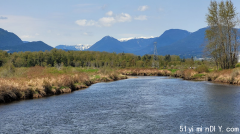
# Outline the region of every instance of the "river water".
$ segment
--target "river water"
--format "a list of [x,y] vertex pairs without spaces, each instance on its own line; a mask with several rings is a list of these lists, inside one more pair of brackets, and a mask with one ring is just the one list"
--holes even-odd
[[198,133],[196,129],[201,133],[219,133],[219,126],[222,126],[221,130],[224,134],[227,130],[236,131],[230,133],[240,133],[236,128],[240,128],[240,87],[227,85],[215,84],[207,82],[197,82],[167,77],[142,77],[105,83],[97,83],[84,90],[76,91],[72,93],[38,99],[22,101],[4,105],[0,105],[0,133],[27,133],[31,134],[38,133],[58,133],[56,134],[77,133],[144,133],[142,134],[153,133],[169,134],[180,133]]

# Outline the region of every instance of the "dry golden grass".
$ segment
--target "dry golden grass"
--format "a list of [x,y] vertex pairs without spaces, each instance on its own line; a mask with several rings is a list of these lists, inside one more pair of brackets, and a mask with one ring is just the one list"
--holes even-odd
[[149,69],[144,68],[140,68],[136,69],[131,68],[129,69],[120,69],[119,72],[125,75],[129,75],[138,76],[136,75],[143,76],[155,76],[153,75],[162,76],[170,76],[179,77],[188,80],[205,80],[217,82],[227,83],[232,84],[236,84],[240,85],[240,68],[230,69],[219,71],[208,72],[208,73],[205,71],[201,71],[197,72],[196,70],[192,69],[183,69],[172,72],[168,70]]
[[184,73],[184,79],[189,80],[193,79],[194,75],[198,73],[194,70],[192,69],[186,69],[188,70],[184,70],[183,75]]
[[[10,102],[16,100],[30,98],[38,98],[42,97],[56,94],[67,93],[87,87],[94,83],[101,81],[108,81],[120,79],[125,77],[120,77],[118,73],[111,72],[104,74],[94,71],[96,72],[90,71],[92,72],[84,73],[80,68],[80,72],[76,69],[72,68],[67,68],[64,72],[63,70],[57,71],[53,68],[46,68],[38,66],[32,67],[27,69],[24,73],[17,73],[22,75],[11,77],[0,78],[0,103],[6,102]],[[98,75],[98,79],[94,79],[89,77]]]
[[169,76],[171,75],[171,71],[167,70],[161,70],[150,68],[138,68],[134,69],[133,68],[129,69],[120,69],[119,72],[125,75],[133,75],[148,76]]

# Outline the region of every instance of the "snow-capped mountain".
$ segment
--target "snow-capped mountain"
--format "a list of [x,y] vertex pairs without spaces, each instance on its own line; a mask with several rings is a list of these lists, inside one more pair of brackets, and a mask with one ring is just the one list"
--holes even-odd
[[133,37],[125,38],[117,39],[121,42],[128,41],[134,39],[147,39],[156,38],[154,36],[146,37],[142,36],[140,37]]
[[91,47],[93,45],[85,44],[87,45],[82,44],[79,44],[75,45],[59,45],[54,48],[60,49],[69,50],[77,50],[75,51],[81,50],[79,51],[85,50]]
[[75,48],[79,50],[84,50],[88,49],[93,45],[85,44],[87,45],[79,44],[74,46],[76,47]]

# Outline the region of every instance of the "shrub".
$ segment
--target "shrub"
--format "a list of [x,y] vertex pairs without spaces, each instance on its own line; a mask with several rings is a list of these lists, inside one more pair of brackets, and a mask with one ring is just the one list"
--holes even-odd
[[240,73],[240,69],[238,68],[236,69],[234,69],[231,74],[231,78],[233,82],[236,76],[237,77]]
[[19,92],[16,88],[11,85],[1,85],[0,88],[0,102],[10,102],[18,99],[18,96],[16,96],[20,93]]
[[200,65],[202,66],[199,66],[194,70],[197,71],[198,73],[209,72],[208,67],[204,65]]
[[51,94],[52,92],[52,86],[50,82],[48,81],[50,80],[44,80],[43,82],[43,86],[46,94]]
[[206,75],[204,74],[196,74],[192,77],[196,78],[200,78]]
[[62,79],[62,82],[63,86],[70,87],[70,88],[74,86],[74,81],[71,76],[65,75],[64,75]]
[[3,68],[0,73],[0,76],[3,77],[10,77],[14,75],[15,71],[15,66],[11,63],[13,62],[9,62],[5,64],[4,64]]
[[118,79],[118,75],[115,73],[113,73],[109,75],[109,79],[110,78],[113,80],[117,80]]
[[207,79],[208,81],[212,81],[216,80],[219,76],[221,74],[214,72],[210,72],[212,73],[207,74]]
[[195,75],[193,70],[189,69],[188,70],[184,70],[184,79],[188,79],[186,80],[191,79],[191,77]]
[[238,63],[234,66],[236,67],[240,67],[240,63]]
[[106,75],[111,73],[112,72],[110,68],[102,67],[104,68],[102,68],[98,71],[102,74]]

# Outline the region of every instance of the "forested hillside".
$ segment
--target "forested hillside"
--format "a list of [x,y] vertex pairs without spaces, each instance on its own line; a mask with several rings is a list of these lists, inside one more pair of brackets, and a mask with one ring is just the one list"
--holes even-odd
[[10,46],[5,49],[10,50],[7,52],[11,53],[15,52],[19,52],[32,51],[32,52],[35,51],[41,51],[50,50],[54,48],[41,41],[37,41],[35,42],[30,42],[24,43],[20,45],[14,46]]
[[[204,44],[207,40],[205,38],[205,31],[208,29],[206,28],[202,28],[197,31],[192,33],[186,37],[175,42],[171,44],[163,46],[158,46],[158,54],[160,55],[164,55],[168,54],[173,55],[178,55],[181,57],[187,57],[189,58],[193,56],[194,57],[202,57],[203,52]],[[150,52],[153,53],[153,52],[154,51]]]
[[[137,55],[152,54],[153,54],[153,50],[154,48],[153,46],[154,42],[157,42],[157,46],[159,50],[159,47],[163,47],[168,46],[172,44],[189,36],[190,34],[191,33],[185,30],[177,29],[171,29],[166,31],[160,36],[155,38],[154,39],[153,41],[148,43],[146,47],[139,49],[141,50],[135,50],[133,53]],[[174,47],[180,50],[184,49],[177,46]],[[164,51],[166,50],[162,50],[160,51]],[[175,55],[177,55],[176,53]]]

